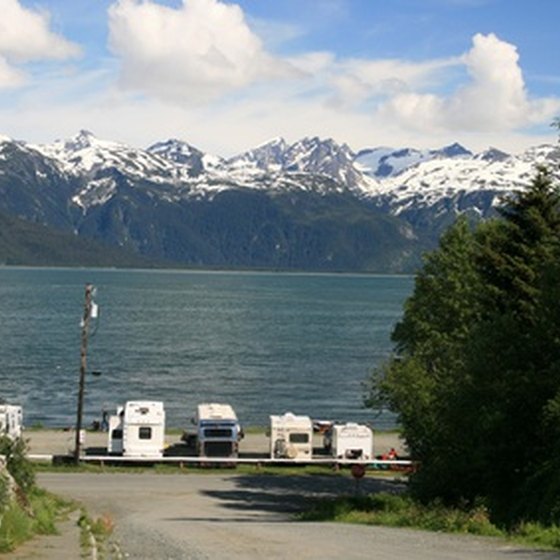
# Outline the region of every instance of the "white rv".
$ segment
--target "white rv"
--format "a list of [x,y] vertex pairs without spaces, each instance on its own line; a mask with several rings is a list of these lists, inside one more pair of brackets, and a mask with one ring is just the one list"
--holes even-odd
[[116,414],[109,417],[108,448],[109,454],[121,454],[125,457],[138,457],[161,458],[164,450],[165,428],[165,413],[163,403],[155,401],[127,401],[124,407],[119,407]]
[[229,404],[208,403],[198,404],[196,415],[194,421],[197,426],[197,447],[199,456],[208,457],[238,457],[239,442],[243,435],[241,428],[234,410]]
[[299,416],[289,412],[280,416],[270,415],[270,458],[309,459],[312,455],[312,441],[313,431],[311,418],[307,416]]
[[0,436],[6,436],[13,440],[20,438],[22,433],[22,407],[16,405],[0,404]]
[[347,423],[345,424],[335,425],[325,434],[324,443],[325,447],[329,450],[333,457],[340,459],[354,459],[371,460],[373,451],[373,432],[368,426],[355,423]]

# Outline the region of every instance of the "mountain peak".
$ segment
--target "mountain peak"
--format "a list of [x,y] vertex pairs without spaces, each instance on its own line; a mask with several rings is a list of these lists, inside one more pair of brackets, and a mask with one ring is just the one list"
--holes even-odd
[[64,141],[65,148],[70,150],[75,151],[85,148],[91,147],[96,140],[95,135],[90,131],[83,129],[81,129],[78,133],[68,140]]
[[457,142],[454,143],[444,147],[437,151],[437,153],[447,157],[467,156],[471,156],[474,154],[470,151]]

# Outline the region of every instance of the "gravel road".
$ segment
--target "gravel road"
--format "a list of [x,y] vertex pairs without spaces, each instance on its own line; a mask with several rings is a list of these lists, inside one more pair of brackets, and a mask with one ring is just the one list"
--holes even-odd
[[[94,514],[109,513],[116,523],[115,537],[127,558],[138,560],[242,560],[263,559],[340,560],[389,558],[424,560],[559,560],[560,555],[523,549],[496,540],[395,529],[327,523],[301,523],[293,520],[293,514],[316,497],[354,492],[354,481],[344,477],[320,477],[217,474],[179,474],[175,475],[114,473],[100,474],[82,474],[42,473],[38,483],[55,493],[80,500]],[[362,483],[364,492],[383,490],[396,491],[395,484],[366,478]]]

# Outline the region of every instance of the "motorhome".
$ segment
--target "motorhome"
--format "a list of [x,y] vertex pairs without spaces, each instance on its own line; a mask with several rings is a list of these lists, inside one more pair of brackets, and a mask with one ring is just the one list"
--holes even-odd
[[193,420],[197,427],[197,448],[199,456],[208,457],[238,457],[239,441],[243,437],[243,433],[239,423],[235,412],[231,406],[227,404],[209,403],[198,404],[196,415]]
[[6,436],[13,440],[20,438],[22,433],[22,408],[21,406],[5,404],[0,404],[0,436]]
[[336,424],[324,435],[324,446],[331,455],[339,459],[356,459],[369,460],[372,458],[373,446],[373,432],[368,426],[355,423],[347,423],[345,424]]
[[312,455],[312,442],[313,428],[311,419],[307,416],[299,416],[287,411],[284,415],[274,415],[270,416],[270,458],[309,459]]
[[132,458],[137,457],[160,458],[163,456],[165,435],[165,410],[162,402],[154,401],[129,401],[122,407],[118,407],[117,413],[109,417],[108,446],[108,453]]

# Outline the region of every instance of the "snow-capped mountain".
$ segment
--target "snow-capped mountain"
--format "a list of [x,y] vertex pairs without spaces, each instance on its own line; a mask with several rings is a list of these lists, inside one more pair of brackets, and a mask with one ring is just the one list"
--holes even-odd
[[137,149],[121,143],[100,139],[96,137],[89,131],[82,130],[72,138],[65,140],[58,140],[49,145],[36,145],[32,147],[47,157],[59,162],[61,170],[75,176],[92,176],[98,172],[113,169],[131,177],[146,178],[158,182],[167,182],[179,179],[186,174],[181,168],[173,164],[168,160],[146,150]]
[[[460,156],[433,158],[406,168],[397,175],[382,182],[376,196],[385,197],[395,215],[408,208],[416,209],[435,205],[444,199],[449,200],[458,196],[485,192],[493,195],[489,205],[494,205],[503,194],[516,191],[529,184],[538,164],[551,165],[557,168],[560,161],[560,149],[550,144],[532,148],[517,156],[508,155],[494,148],[471,157]],[[483,217],[488,213],[489,208],[476,209]]]
[[560,149],[551,145],[538,146],[518,155],[509,155],[493,147],[476,155],[458,144],[432,150],[375,148],[353,152],[347,145],[310,136],[292,144],[278,138],[227,160],[207,154],[184,141],[172,139],[156,143],[144,150],[97,138],[91,132],[82,131],[72,138],[38,146],[0,136],[0,212],[122,247],[145,257],[204,266],[235,266],[335,270],[408,271],[416,267],[421,252],[434,246],[441,232],[462,212],[480,220],[495,214],[495,206],[503,196],[530,183],[537,164],[549,164],[558,171]]
[[183,141],[175,139],[170,139],[166,141],[158,142],[150,146],[147,150],[150,154],[153,154],[187,169],[187,173],[189,177],[197,177],[203,173],[218,169],[224,164],[222,158],[203,153],[202,151]]
[[252,174],[264,171],[269,174],[289,173],[287,174],[303,173],[324,175],[334,180],[343,188],[357,191],[368,191],[375,185],[375,181],[370,180],[355,163],[355,155],[345,143],[341,145],[330,139],[323,140],[317,137],[303,139],[291,145],[287,144],[282,138],[276,138],[256,148],[229,159],[227,163],[229,170],[238,174],[242,172]]
[[362,172],[371,177],[380,178],[385,178],[397,175],[404,170],[420,163],[434,159],[442,159],[462,157],[470,157],[474,154],[457,143],[455,143],[438,150],[420,150],[412,148],[397,149],[384,147],[372,148],[360,150],[356,155],[355,160]]

